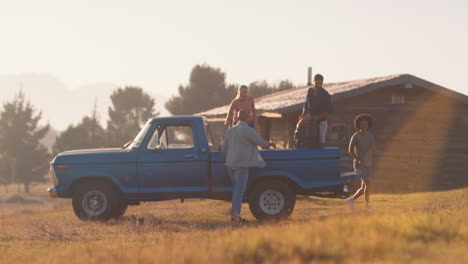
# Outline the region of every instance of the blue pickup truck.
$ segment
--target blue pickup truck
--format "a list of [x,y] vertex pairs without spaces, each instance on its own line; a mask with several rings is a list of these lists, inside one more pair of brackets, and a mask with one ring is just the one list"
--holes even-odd
[[[230,200],[232,184],[224,164],[224,153],[213,149],[210,129],[206,118],[198,116],[177,116],[155,118],[148,121],[135,138],[121,148],[78,150],[62,152],[55,157],[50,166],[50,176],[55,187],[47,189],[51,197],[72,198],[73,209],[77,217],[83,220],[96,220],[105,221],[123,216],[129,205],[137,205],[145,201],[161,201],[175,199],[200,198],[226,200]],[[340,151],[336,148],[285,150],[268,149],[259,151],[268,165],[263,168],[250,168],[247,192],[244,198],[248,201],[251,212],[258,220],[279,219],[288,217],[293,211],[297,195],[318,195],[329,194],[340,196],[346,188],[344,184],[352,175],[340,176]]]

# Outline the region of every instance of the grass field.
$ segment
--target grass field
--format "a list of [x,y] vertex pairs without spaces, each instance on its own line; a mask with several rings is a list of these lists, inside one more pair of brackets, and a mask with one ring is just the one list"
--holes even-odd
[[245,203],[243,207],[243,214],[250,222],[244,227],[234,230],[230,226],[228,213],[230,206],[228,202],[203,200],[187,200],[182,204],[178,201],[147,203],[137,206],[131,206],[123,218],[105,223],[81,222],[73,214],[70,200],[48,198],[44,190],[46,185],[34,186],[30,195],[16,194],[16,188],[10,188],[10,194],[0,188],[0,263],[193,263],[305,263],[312,262],[335,263],[468,263],[468,188],[450,191],[404,194],[378,194],[371,197],[374,210],[364,211],[362,201],[357,202],[357,209],[354,213],[344,204],[344,200],[306,197],[299,197],[295,210],[289,220],[277,223],[259,224],[251,215]]

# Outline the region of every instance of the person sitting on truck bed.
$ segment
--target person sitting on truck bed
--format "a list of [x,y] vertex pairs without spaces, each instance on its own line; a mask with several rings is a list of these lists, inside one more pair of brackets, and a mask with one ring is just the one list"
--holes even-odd
[[296,129],[294,135],[294,149],[304,149],[319,148],[320,146],[317,139],[317,129],[314,122],[312,122],[307,116],[300,118],[297,124]]
[[232,195],[232,199],[231,222],[233,226],[238,225],[246,221],[240,217],[241,208],[244,194],[246,189],[248,178],[248,173],[249,167],[263,167],[266,165],[257,148],[257,145],[267,148],[271,145],[256,133],[255,129],[248,125],[249,115],[247,111],[240,109],[237,114],[239,121],[234,127],[230,128],[226,131],[223,143],[223,150],[225,154],[225,164],[227,168],[233,184]]
[[371,175],[372,163],[372,152],[375,152],[374,135],[368,131],[372,126],[372,118],[366,114],[359,114],[354,120],[354,127],[358,130],[351,138],[349,146],[349,152],[354,159],[353,162],[353,166],[357,174],[361,179],[361,186],[352,197],[348,198],[347,201],[350,205],[353,210],[354,208],[354,201],[363,194],[365,195],[365,209],[371,209],[369,204]]
[[225,130],[231,127],[239,122],[238,113],[240,110],[244,110],[248,113],[248,117],[246,121],[248,125],[254,128],[256,127],[256,119],[257,119],[255,106],[253,97],[248,96],[248,87],[245,85],[241,85],[238,89],[236,98],[231,102],[226,118],[225,123]]

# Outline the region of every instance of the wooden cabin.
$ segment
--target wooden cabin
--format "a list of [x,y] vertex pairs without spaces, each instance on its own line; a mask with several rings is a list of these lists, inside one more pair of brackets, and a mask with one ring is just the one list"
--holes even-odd
[[[369,113],[374,119],[374,126],[370,131],[376,136],[377,152],[374,156],[374,178],[376,189],[380,191],[398,191],[454,188],[468,186],[468,96],[440,86],[409,74],[403,74],[362,80],[324,84],[324,88],[331,94],[334,107],[334,111],[329,118],[329,127],[327,135],[327,146],[338,147],[342,150],[342,171],[352,171],[352,163],[347,149],[350,138],[354,132],[353,119],[358,113]],[[308,87],[302,87],[283,91],[261,97],[255,99],[258,116],[258,132],[263,138],[275,142],[278,148],[291,148],[294,129],[302,110]],[[215,142],[221,142],[223,131],[223,123],[228,109],[228,105],[198,113],[208,118],[212,126]]]

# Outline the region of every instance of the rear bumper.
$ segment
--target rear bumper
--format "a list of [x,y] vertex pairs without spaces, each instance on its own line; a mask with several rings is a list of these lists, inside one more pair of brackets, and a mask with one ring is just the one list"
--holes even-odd
[[337,197],[344,198],[349,196],[352,189],[350,185],[352,181],[356,176],[356,172],[349,172],[347,173],[342,173],[339,181],[335,181],[334,184],[318,187],[306,189],[298,193],[299,194],[316,196],[323,197]]
[[56,188],[55,187],[51,187],[47,189],[47,191],[49,194],[51,198],[58,198],[58,193]]
[[356,178],[357,173],[353,171],[354,172],[350,172],[342,173],[340,178],[343,183],[350,182],[355,176]]
[[355,172],[349,172],[345,173],[342,173],[341,176],[341,180],[343,184],[343,198],[348,197],[354,193],[356,189],[354,188],[353,179],[357,177],[357,173]]

